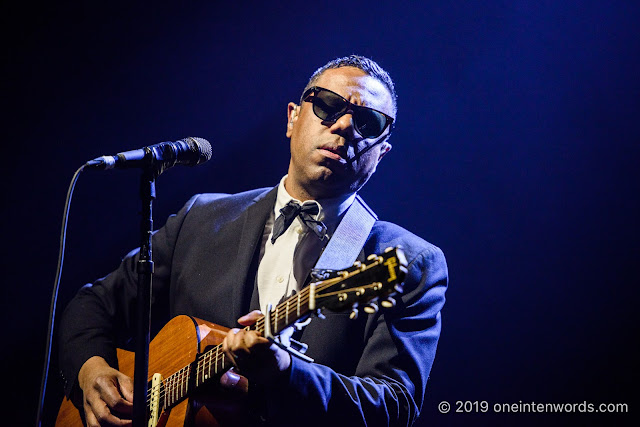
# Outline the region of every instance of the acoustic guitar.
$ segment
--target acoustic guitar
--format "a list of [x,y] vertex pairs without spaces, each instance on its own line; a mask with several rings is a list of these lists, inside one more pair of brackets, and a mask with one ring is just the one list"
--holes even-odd
[[[222,389],[216,386],[221,376],[233,366],[222,351],[222,342],[229,329],[198,318],[182,315],[174,318],[162,328],[149,344],[149,383],[147,397],[148,427],[198,425],[222,426],[243,424],[237,417],[242,414],[243,393]],[[371,254],[364,263],[357,262],[350,268],[338,271],[332,270],[314,271],[313,276],[316,281],[272,308],[253,325],[244,329],[254,330],[299,357],[306,358],[299,346],[285,345],[278,335],[291,326],[301,327],[315,315],[322,317],[321,310],[343,312],[352,309],[350,317],[357,317],[359,309],[371,314],[378,310],[378,304],[387,309],[395,304],[393,296],[402,291],[402,284],[407,270],[405,256],[400,248],[387,248],[383,254]],[[65,396],[59,410],[56,421],[56,427],[82,427],[84,415]],[[133,378],[135,353],[117,348],[118,370]]]

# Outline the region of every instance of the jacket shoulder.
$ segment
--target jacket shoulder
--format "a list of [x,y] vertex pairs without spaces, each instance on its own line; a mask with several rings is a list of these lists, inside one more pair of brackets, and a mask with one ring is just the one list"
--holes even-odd
[[218,193],[203,193],[194,195],[186,204],[185,207],[191,214],[204,211],[210,211],[212,208],[221,213],[230,210],[236,211],[245,208],[266,196],[273,188],[261,188],[234,194]]
[[194,207],[201,207],[211,205],[223,206],[228,205],[248,204],[261,198],[274,188],[260,188],[258,189],[250,190],[243,192],[234,194],[220,193],[202,193],[193,196],[188,204],[190,204]]
[[443,256],[442,250],[437,246],[396,224],[385,221],[376,221],[371,232],[365,248],[372,252],[378,252],[382,251],[388,247],[401,247],[404,252],[406,257],[410,260],[424,253],[429,253]]
[[234,194],[218,193],[205,193],[197,194],[191,197],[178,213],[171,216],[168,222],[177,222],[181,224],[187,224],[198,227],[213,223],[220,224],[226,221],[232,221],[254,204],[267,196],[274,188],[262,188]]

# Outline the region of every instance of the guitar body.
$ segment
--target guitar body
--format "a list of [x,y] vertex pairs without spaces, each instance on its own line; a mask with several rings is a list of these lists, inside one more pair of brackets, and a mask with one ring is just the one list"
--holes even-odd
[[[160,373],[165,379],[194,361],[198,353],[202,353],[207,346],[221,344],[228,329],[200,319],[183,315],[172,318],[149,344],[149,379],[156,373]],[[242,403],[234,393],[224,392],[212,385],[206,398],[202,392],[177,404],[161,416],[158,425],[167,427],[182,426],[202,426],[234,425],[232,420]],[[60,407],[56,421],[56,427],[83,427],[83,421],[78,410],[69,399],[65,397]],[[133,378],[135,353],[118,348],[117,354],[120,371]]]
[[[231,426],[238,427],[252,424],[251,413],[246,404],[248,382],[241,376],[239,390],[223,389],[219,386],[220,376],[234,365],[226,359],[221,344],[229,330],[203,320],[183,315],[176,317],[166,324],[149,345],[149,380],[156,374],[162,375],[160,391],[163,397],[161,407],[169,408],[161,413],[155,427],[196,426]],[[323,271],[326,280],[311,283],[260,318],[250,327],[258,333],[271,339],[300,319],[304,319],[323,308],[338,312],[354,309],[356,304],[369,305],[362,310],[372,309],[372,299],[379,298],[383,307],[391,307],[396,303],[391,296],[402,291],[402,284],[407,270],[405,257],[401,249],[389,247],[380,255],[370,255],[365,263],[357,262],[350,268],[339,271]],[[69,400],[65,398],[58,413],[56,427],[83,427],[83,422],[79,412]],[[134,378],[134,353],[118,349],[117,355],[119,370],[130,377]]]

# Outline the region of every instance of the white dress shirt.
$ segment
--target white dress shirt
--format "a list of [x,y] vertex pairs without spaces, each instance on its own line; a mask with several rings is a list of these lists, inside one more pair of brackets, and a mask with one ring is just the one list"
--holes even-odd
[[276,218],[280,215],[280,210],[292,200],[296,201],[302,205],[317,204],[320,212],[313,219],[323,222],[327,228],[327,237],[331,236],[335,230],[342,216],[355,199],[355,193],[335,198],[315,201],[311,200],[303,203],[290,196],[285,188],[286,175],[281,179],[277,192],[277,196],[274,208],[264,227],[257,278],[260,308],[264,314],[269,303],[274,307],[285,297],[299,291],[304,284],[308,274],[315,264],[328,240],[321,240],[297,217],[286,231],[272,243],[271,239],[273,226]]

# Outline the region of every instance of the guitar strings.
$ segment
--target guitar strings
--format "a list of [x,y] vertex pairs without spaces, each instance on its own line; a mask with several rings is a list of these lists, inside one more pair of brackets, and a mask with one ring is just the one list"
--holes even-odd
[[[179,395],[168,404],[172,404],[182,399],[189,391],[189,380],[191,376],[191,363],[167,378],[162,380],[160,384],[151,387],[147,394],[147,405],[149,405],[154,394],[158,392],[158,398],[163,400],[163,409],[168,407],[166,398],[168,394],[175,393],[177,385],[181,387]],[[220,350],[223,344],[219,344],[212,349],[202,354],[196,365],[196,384],[202,371],[203,383],[213,378],[210,374],[213,361],[217,376],[217,366],[221,361],[221,371],[225,371],[225,364],[226,354]],[[352,271],[316,284],[316,292],[322,291],[340,282],[348,279],[369,269],[382,264],[383,257],[379,256],[369,264],[363,264]],[[296,295],[297,302],[290,307],[291,298],[277,305],[273,312],[278,313],[281,309],[285,311],[284,315],[286,320],[289,315],[300,311],[300,306],[308,303],[310,299],[310,288],[305,288]],[[352,292],[356,289],[365,289],[377,286],[377,282],[355,288],[333,292],[323,296],[333,295],[344,292]],[[267,317],[261,316],[254,325],[257,332],[264,333],[264,327]],[[288,326],[281,315],[275,314],[273,331],[280,331],[278,323],[284,323],[284,327]],[[307,305],[305,315],[309,311]],[[250,330],[250,326],[243,329]],[[216,355],[212,356],[215,350]]]
[[[161,382],[164,384],[152,387],[147,394],[147,403],[150,403],[153,394],[158,393],[157,388],[162,387],[159,393],[159,398],[166,398],[167,394],[176,392],[175,387],[180,386],[182,391],[176,399],[172,399],[172,403],[182,398],[188,391],[189,384],[188,381],[191,375],[191,365],[188,365]],[[211,362],[215,362],[216,372],[218,363],[220,361],[224,371],[225,353],[219,351],[223,344],[219,344],[213,349],[207,352],[198,360],[196,374],[198,379],[200,373],[204,368],[208,369],[209,373],[205,377],[205,372],[203,372],[203,382],[212,378],[210,374],[211,368]],[[316,291],[321,291],[337,283],[369,269],[381,263],[378,258],[376,262],[366,265],[346,274],[321,282],[316,285]],[[304,289],[297,298],[297,303],[290,309],[289,305],[290,300],[285,301],[277,306],[275,311],[278,314],[281,308],[285,310],[285,318],[288,318],[289,314],[299,311],[300,304],[306,304],[309,300],[310,293],[308,288]],[[258,332],[264,332],[264,325],[267,318],[263,316],[257,320],[254,326]],[[279,324],[278,320],[282,320],[282,317],[276,314],[274,321],[274,330],[279,331]],[[366,285],[359,288],[369,288],[376,285]],[[340,292],[335,292],[327,295],[333,295]],[[165,400],[164,408],[167,406],[167,401]],[[214,349],[216,353],[215,358],[213,355]],[[248,326],[245,330],[249,330]]]

